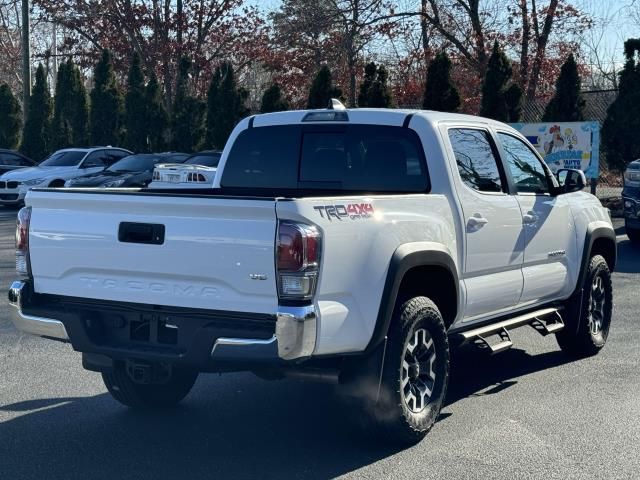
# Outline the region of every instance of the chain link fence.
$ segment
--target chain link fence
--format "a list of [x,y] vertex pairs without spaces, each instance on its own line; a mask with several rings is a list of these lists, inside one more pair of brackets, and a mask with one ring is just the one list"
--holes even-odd
[[623,208],[621,196],[623,185],[623,173],[616,170],[609,170],[605,167],[601,167],[600,177],[595,185],[595,194],[605,206],[611,210],[612,216],[621,217]]

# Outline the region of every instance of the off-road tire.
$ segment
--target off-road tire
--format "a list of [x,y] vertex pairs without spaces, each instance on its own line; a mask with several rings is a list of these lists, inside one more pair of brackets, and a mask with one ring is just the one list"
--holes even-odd
[[[612,317],[613,297],[611,274],[607,263],[601,255],[595,255],[590,259],[583,286],[582,307],[574,310],[579,317],[577,321],[577,330],[565,328],[556,334],[557,341],[561,349],[569,355],[577,357],[584,357],[597,354],[605,345],[609,332]],[[599,319],[600,324],[599,328],[593,328],[593,322],[597,323]],[[596,308],[601,296],[604,304]],[[601,289],[596,285],[601,285],[602,293],[596,292]]]
[[[446,395],[449,378],[449,345],[445,326],[441,313],[433,301],[425,297],[413,297],[397,307],[388,332],[388,340],[383,362],[379,393],[370,411],[372,419],[382,438],[393,443],[412,444],[422,440],[436,422]],[[403,365],[406,361],[409,343],[416,343],[416,331],[422,336],[421,330],[425,330],[432,341],[435,357],[430,367],[435,376],[429,399],[422,406],[422,410],[417,413],[407,403],[405,392],[410,385],[403,386],[403,378],[408,372]],[[427,353],[432,350],[422,347]],[[413,408],[417,405],[413,399]]]
[[102,373],[103,381],[109,392],[117,401],[126,406],[133,408],[166,408],[174,406],[187,396],[194,384],[198,375],[196,371],[173,369],[172,374],[167,382],[155,384],[142,384],[134,382],[127,373],[123,364],[116,364],[112,370]]

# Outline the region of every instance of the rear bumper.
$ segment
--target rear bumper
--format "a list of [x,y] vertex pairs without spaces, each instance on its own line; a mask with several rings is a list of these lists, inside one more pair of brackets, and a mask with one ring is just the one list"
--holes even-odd
[[281,307],[272,315],[241,314],[233,312],[200,311],[133,304],[123,304],[35,294],[29,282],[15,280],[9,290],[9,302],[11,306],[11,320],[17,329],[33,335],[69,341],[76,351],[117,360],[129,360],[172,363],[205,371],[242,370],[267,363],[274,364],[305,359],[312,355],[316,341],[316,314],[314,306]]
[[23,296],[25,292],[25,282],[19,281],[14,281],[10,287],[8,297],[9,295],[10,313],[10,318],[16,328],[21,331],[34,335],[62,340],[70,340],[63,323],[57,320],[26,314],[22,310]]

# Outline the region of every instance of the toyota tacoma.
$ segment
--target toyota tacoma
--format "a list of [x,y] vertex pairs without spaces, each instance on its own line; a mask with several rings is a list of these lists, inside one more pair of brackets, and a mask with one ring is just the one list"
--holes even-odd
[[450,349],[468,343],[493,354],[512,347],[511,330],[526,325],[556,337],[561,350],[578,357],[596,354],[607,341],[613,306],[611,274],[616,264],[616,238],[607,210],[586,190],[584,174],[575,170],[551,171],[524,137],[505,124],[478,117],[427,111],[346,109],[334,101],[329,109],[256,115],[239,122],[224,149],[216,175],[209,189],[32,189],[17,219],[16,264],[19,277],[9,288],[13,324],[25,332],[70,343],[81,354],[84,368],[100,373],[110,394],[128,407],[173,406],[187,395],[200,372],[251,371],[264,378],[299,376],[336,381],[363,400],[363,410],[384,439],[417,442],[432,428],[443,404],[449,379]]

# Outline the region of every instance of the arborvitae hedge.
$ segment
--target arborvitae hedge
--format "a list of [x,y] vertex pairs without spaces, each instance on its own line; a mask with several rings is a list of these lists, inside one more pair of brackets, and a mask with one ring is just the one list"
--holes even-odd
[[30,99],[28,115],[25,124],[21,147],[21,151],[27,156],[37,161],[44,159],[50,153],[51,143],[51,130],[52,102],[45,71],[43,65],[39,63],[35,77],[35,82]]
[[262,113],[268,113],[272,112],[285,111],[289,109],[289,105],[281,90],[280,86],[276,83],[274,83],[265,91],[262,97],[260,111]]
[[123,99],[118,87],[113,67],[110,50],[104,49],[100,59],[94,68],[94,86],[90,94],[91,102],[90,116],[91,140],[94,145],[119,145],[122,139],[123,121]]
[[237,87],[233,66],[228,62],[223,62],[215,71],[209,88],[207,102],[207,146],[218,149],[222,149],[236,124],[250,112],[245,106],[248,95],[247,91]]
[[369,62],[365,67],[365,73],[364,78],[360,86],[358,98],[358,107],[368,107],[369,94],[369,90],[375,81],[377,72],[377,65],[373,62]]
[[125,98],[125,103],[126,147],[135,152],[145,152],[149,151],[148,139],[149,127],[147,116],[147,111],[148,107],[145,92],[145,81],[143,72],[141,66],[141,60],[137,51],[132,58],[131,64],[128,75],[127,92]]
[[2,84],[0,87],[0,148],[16,149],[19,143],[22,125],[22,118],[20,105],[7,84]]
[[55,149],[88,145],[88,110],[86,90],[82,82],[79,69],[70,61],[60,63],[56,85],[53,127],[53,145]]
[[508,95],[507,92],[512,82],[512,68],[510,63],[503,51],[499,47],[497,40],[494,45],[488,64],[484,82],[482,88],[482,100],[481,104],[480,115],[485,117],[492,118],[499,121],[508,122],[517,121],[511,116],[519,111],[519,105],[522,95],[517,96],[517,90],[512,90]]
[[584,120],[584,107],[585,103],[581,95],[581,82],[577,65],[572,53],[562,66],[560,73],[555,85],[556,87],[554,95],[547,105],[542,119],[543,121],[558,122],[563,122],[580,121]]
[[186,57],[182,57],[179,64],[179,68],[176,86],[176,92],[172,115],[172,128],[173,146],[174,150],[184,152],[192,152],[198,149],[203,141],[204,131],[204,118],[206,107],[204,103],[188,93],[188,88],[189,74],[191,67],[191,61]]
[[439,52],[431,62],[428,68],[423,103],[423,109],[445,112],[458,112],[460,105],[460,97],[458,91],[453,82],[451,76],[451,62],[446,53],[447,52]]
[[156,74],[152,72],[148,83],[145,90],[145,103],[147,107],[145,114],[145,121],[147,128],[150,151],[159,152],[165,149],[167,144],[167,132],[169,125],[169,116],[164,106],[161,87],[157,79]]
[[640,54],[640,39],[628,39],[624,45],[626,62],[619,76],[619,92],[617,98],[609,107],[602,131],[603,145],[607,163],[611,168],[624,169],[628,163],[640,157],[640,96],[640,62],[638,58]]
[[333,85],[331,72],[325,64],[319,71],[313,81],[309,92],[307,108],[312,109],[327,108],[331,99],[341,97],[342,93],[340,89]]

